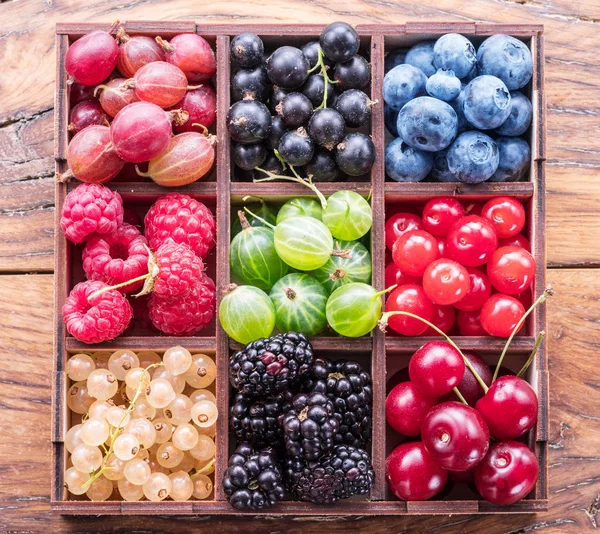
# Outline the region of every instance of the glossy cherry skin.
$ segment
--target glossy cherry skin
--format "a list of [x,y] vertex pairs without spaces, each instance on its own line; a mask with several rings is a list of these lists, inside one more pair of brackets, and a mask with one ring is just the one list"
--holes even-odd
[[504,376],[497,379],[482,398],[478,400],[475,406],[486,422],[492,436],[498,441],[516,439],[523,435],[536,424],[538,416],[538,399],[534,390],[524,379],[514,376]]
[[467,215],[476,215],[481,216],[482,210],[483,207],[485,203],[480,201],[467,201],[464,205],[465,211]]
[[[434,315],[434,305],[426,296],[421,286],[414,284],[406,284],[398,287],[389,293],[386,303],[386,312],[393,311],[403,311],[411,313],[431,322]],[[389,318],[388,323],[389,327],[396,332],[408,336],[417,336],[422,334],[427,328],[426,324],[416,319],[409,317],[397,315]]]
[[421,278],[408,275],[404,273],[392,262],[386,266],[385,271],[385,287],[388,288],[394,285],[398,285],[399,286],[407,284],[420,284]]
[[499,293],[496,293],[487,300],[482,307],[480,315],[481,327],[490,335],[500,337],[509,337],[515,327],[525,313],[525,309],[520,301],[511,296]]
[[535,277],[536,263],[532,255],[526,250],[520,247],[508,246],[498,248],[492,255],[487,266],[488,277],[496,290],[502,293],[513,295],[521,293],[530,287]]
[[414,214],[406,212],[399,212],[389,217],[385,225],[385,240],[387,248],[391,250],[393,249],[394,244],[399,237],[405,233],[412,230],[419,230],[423,229],[423,224],[421,218]]
[[438,244],[439,258],[448,258],[446,251],[446,242],[444,238],[438,238]]
[[425,395],[417,390],[412,382],[401,382],[392,388],[386,399],[386,419],[389,425],[396,431],[406,436],[418,436],[421,430],[421,426],[425,417],[431,408],[438,402],[437,398]]
[[472,483],[474,479],[474,469],[463,471],[448,471],[449,479],[456,482],[467,483]]
[[395,448],[386,459],[386,480],[391,491],[400,499],[410,501],[420,501],[429,499],[441,491],[447,482],[448,472],[439,466],[421,442],[403,443]]
[[456,318],[456,322],[460,334],[464,336],[484,336],[488,334],[481,325],[480,312],[481,310],[468,311],[458,310]]
[[454,305],[458,310],[469,311],[474,311],[480,309],[486,300],[490,297],[492,290],[492,286],[487,275],[477,268],[469,267],[465,269],[467,270],[469,277],[469,288],[465,296],[460,300],[454,303]]
[[509,238],[519,234],[524,227],[526,218],[523,205],[517,199],[510,197],[497,197],[488,201],[482,208],[481,216],[489,220],[494,227],[499,238]]
[[469,287],[469,274],[466,268],[453,260],[445,259],[439,259],[432,262],[426,269],[423,275],[422,285],[426,295],[434,304],[443,305],[450,305],[459,301],[467,294]]
[[453,225],[448,234],[446,242],[446,252],[448,256],[463,265],[473,267],[482,265],[488,261],[494,251],[497,247],[497,235],[495,230],[491,223],[486,219],[475,215],[470,215],[460,219]]
[[514,441],[503,441],[493,445],[484,459],[475,469],[474,478],[475,484],[481,496],[490,502],[500,505],[510,505],[522,499],[532,491],[538,479],[539,473],[539,463],[534,453],[524,444]]
[[498,238],[498,247],[509,246],[515,246],[523,248],[529,252],[531,252],[531,245],[529,240],[522,234],[518,234],[514,236],[509,238]]
[[513,296],[518,300],[519,300],[526,310],[530,308],[532,304],[533,300],[532,291],[531,289],[528,289],[521,293]]
[[405,273],[412,276],[422,276],[429,265],[439,257],[439,251],[437,241],[431,234],[422,230],[414,230],[405,233],[397,239],[392,249],[393,259],[394,263]]
[[[443,332],[447,334],[455,323],[456,312],[453,306],[443,306],[434,304],[434,315],[431,323],[433,324]],[[424,336],[439,336],[439,333],[429,326],[423,333]]]
[[453,224],[466,215],[465,209],[457,199],[452,197],[436,197],[428,202],[424,207],[422,219],[424,229],[437,237],[445,237],[448,233]]
[[447,342],[438,340],[425,343],[412,356],[409,363],[409,376],[415,388],[425,395],[432,397],[440,397],[447,394],[460,383],[465,371],[465,363],[459,352]]
[[[469,368],[465,366],[465,370],[461,380],[457,388],[470,406],[474,406],[478,400],[484,396],[484,391]],[[492,371],[483,358],[473,351],[462,351],[469,362],[486,385],[490,386],[493,375]],[[442,401],[449,401],[447,400],[459,401],[458,397],[452,392],[451,392],[443,398]]]
[[490,434],[484,419],[475,409],[458,402],[445,402],[433,407],[424,419],[421,432],[424,445],[440,466],[446,469],[454,471],[463,471],[474,468],[484,457],[489,447]]

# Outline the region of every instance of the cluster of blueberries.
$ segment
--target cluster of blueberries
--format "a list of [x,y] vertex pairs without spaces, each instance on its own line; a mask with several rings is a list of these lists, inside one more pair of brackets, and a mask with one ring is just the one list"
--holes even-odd
[[403,49],[392,51],[386,56],[383,89],[386,129],[396,138],[387,145],[385,153],[386,176],[398,182],[415,182],[430,177],[436,181],[478,183],[488,180],[497,182],[518,181],[526,175],[531,154],[529,144],[521,137],[529,128],[533,114],[532,103],[520,90],[530,82],[533,70],[531,52],[523,42],[508,35],[498,34],[485,39],[478,49],[463,35],[453,33],[444,35],[437,40],[418,43],[407,51]]

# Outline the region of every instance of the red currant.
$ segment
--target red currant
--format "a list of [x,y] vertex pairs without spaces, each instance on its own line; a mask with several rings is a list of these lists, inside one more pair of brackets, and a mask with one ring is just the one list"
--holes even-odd
[[525,309],[519,300],[513,297],[505,294],[498,293],[491,296],[484,304],[481,309],[480,319],[482,328],[490,335],[500,337],[509,337],[515,327],[525,313]]
[[417,436],[420,434],[422,422],[429,411],[438,401],[436,397],[426,395],[418,390],[412,382],[402,382],[393,387],[386,399],[386,419],[388,424],[396,431],[406,436]]
[[411,276],[405,274],[392,262],[387,265],[385,271],[385,287],[388,288],[394,285],[417,284],[421,282],[420,278]]
[[474,311],[480,309],[485,301],[491,296],[492,287],[489,278],[480,269],[468,266],[467,271],[469,275],[469,288],[465,296],[453,305],[458,309],[465,311]]
[[414,230],[419,230],[423,229],[423,224],[421,218],[411,213],[404,212],[400,212],[389,217],[385,225],[385,238],[386,246],[392,251],[394,244],[398,238],[405,233]]
[[485,336],[486,332],[481,325],[480,314],[481,310],[467,311],[459,310],[457,314],[456,321],[460,334],[464,336]]
[[518,234],[509,238],[499,238],[498,243],[498,247],[509,246],[515,246],[523,248],[531,253],[531,245],[528,239],[522,234]]
[[481,216],[490,221],[494,227],[499,238],[509,238],[518,234],[524,228],[525,222],[525,211],[523,205],[517,199],[510,197],[497,197],[488,201],[483,207]]
[[480,266],[487,262],[497,247],[497,237],[496,232],[490,222],[483,218],[475,215],[471,215],[462,218],[453,225],[448,235],[446,243],[446,252],[450,258],[465,266]]
[[536,264],[534,259],[528,251],[520,247],[509,246],[499,248],[493,253],[488,263],[487,268],[488,275],[491,282],[495,289],[500,292],[513,295],[521,293],[531,286],[535,276]]
[[442,305],[451,305],[461,300],[467,293],[469,289],[469,274],[465,267],[454,261],[446,259],[438,259],[430,264],[424,272],[422,281],[423,289],[428,298],[435,304]]
[[465,369],[465,364],[461,355],[452,345],[445,341],[431,341],[426,343],[415,352],[409,361],[409,376],[415,388],[425,395],[432,397],[440,397],[447,394],[461,382]]
[[[431,323],[433,324],[443,332],[448,333],[454,324],[455,322],[456,313],[454,307],[450,305],[444,306],[434,304],[434,315]],[[439,336],[439,333],[429,326],[423,333],[424,336]]]
[[[386,302],[386,312],[395,311],[403,311],[411,313],[431,322],[434,314],[434,308],[432,303],[426,296],[423,290],[419,285],[413,284],[407,284],[398,287],[390,293]],[[427,325],[421,321],[410,317],[397,315],[389,318],[388,323],[391,329],[401,334],[408,336],[417,336],[422,334],[426,330]]]
[[422,230],[414,230],[405,233],[397,239],[392,250],[394,263],[405,273],[412,276],[422,276],[428,265],[438,258],[439,252],[437,241],[431,234]]
[[431,200],[425,205],[422,218],[424,229],[437,237],[443,237],[447,235],[452,225],[466,214],[465,209],[457,199],[452,197],[438,197]]

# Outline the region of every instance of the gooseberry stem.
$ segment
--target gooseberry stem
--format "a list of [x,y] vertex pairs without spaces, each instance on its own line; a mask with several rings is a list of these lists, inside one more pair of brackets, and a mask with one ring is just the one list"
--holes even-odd
[[237,214],[239,218],[241,224],[242,230],[244,230],[251,227],[249,226],[251,226],[242,210],[238,210]]
[[462,357],[466,367],[469,369],[486,394],[488,390],[488,387],[461,350],[450,337],[435,325],[421,317],[412,313],[403,311],[391,311],[383,313],[379,323],[380,329],[385,332],[389,317],[397,315],[410,317],[418,320],[430,327],[440,335],[445,338],[446,341],[457,350]]
[[516,376],[520,378],[527,370],[533,361],[543,340],[545,336],[545,332],[543,331],[538,334],[533,350],[525,363],[521,369]]
[[255,214],[246,207],[244,205],[244,210],[251,215],[251,216],[260,221],[265,225],[269,227],[274,230],[275,226],[266,221],[266,220]]
[[521,318],[515,326],[504,347],[499,359],[492,379],[492,383],[496,380],[504,358],[511,344],[513,339],[524,323],[526,319],[537,306],[543,303],[546,299],[554,294],[554,293],[551,287],[547,287],[542,294],[530,307]]

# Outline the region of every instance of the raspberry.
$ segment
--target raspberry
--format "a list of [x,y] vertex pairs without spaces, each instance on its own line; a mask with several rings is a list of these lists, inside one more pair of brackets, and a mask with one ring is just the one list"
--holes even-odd
[[200,278],[184,298],[170,300],[162,298],[157,294],[153,293],[148,304],[150,318],[155,327],[162,332],[169,335],[192,335],[211,322],[215,312],[216,302],[216,294],[214,282],[203,272]]
[[155,253],[155,260],[158,266],[159,271],[154,281],[153,291],[156,296],[167,300],[185,296],[190,292],[202,275],[204,267],[202,260],[197,256],[187,244],[179,244],[169,241],[158,248]]
[[73,288],[62,309],[63,318],[68,332],[80,341],[90,344],[111,340],[120,335],[127,327],[132,317],[132,308],[126,298],[119,292],[115,290],[109,290],[89,300],[88,297],[97,291],[107,287],[104,283],[97,281],[86,281],[78,284]]
[[[83,251],[82,257],[84,270],[88,280],[98,280],[111,285],[116,285],[141,276],[148,272],[148,251],[145,238],[136,227],[124,222],[116,231],[110,234],[90,238]],[[141,287],[143,282],[141,280],[120,288],[122,292],[129,293]]]
[[170,193],[156,200],[145,216],[145,234],[151,249],[156,250],[170,238],[175,242],[188,244],[200,258],[204,259],[215,244],[215,222],[212,212],[203,204],[186,195],[175,193]]
[[116,231],[123,221],[123,207],[121,195],[100,184],[81,184],[67,195],[63,207],[60,224],[65,236],[74,243],[81,243],[94,234],[108,234]]

